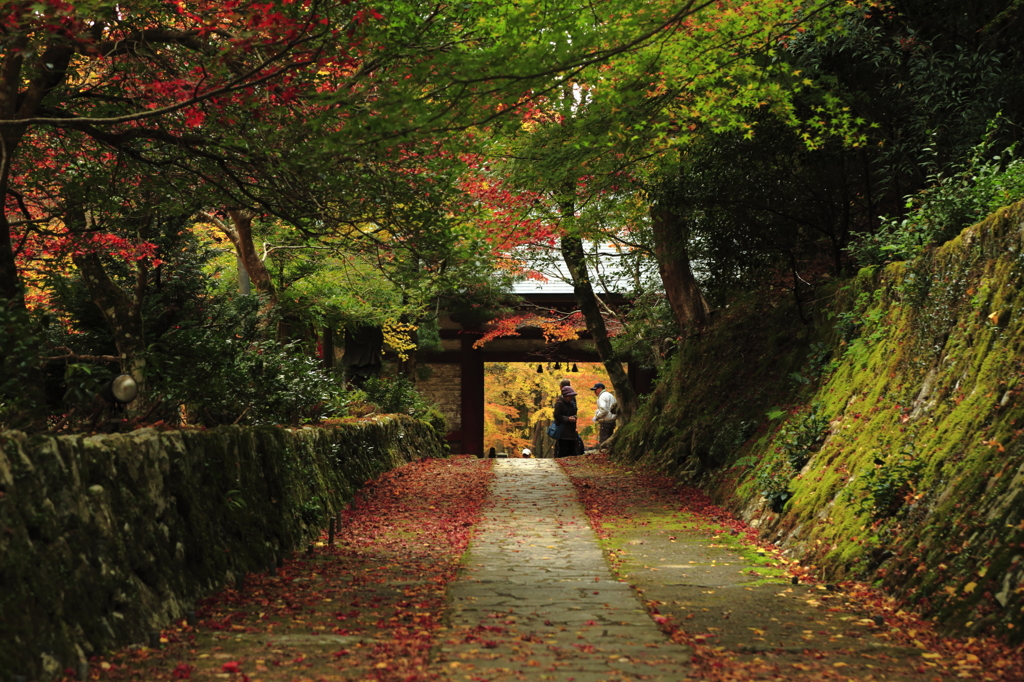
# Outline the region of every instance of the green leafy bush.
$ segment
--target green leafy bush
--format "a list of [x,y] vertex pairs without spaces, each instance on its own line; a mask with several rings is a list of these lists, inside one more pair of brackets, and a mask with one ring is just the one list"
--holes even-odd
[[88,409],[95,404],[96,396],[110,377],[112,372],[110,367],[80,362],[66,365],[64,372],[63,384],[65,388],[63,403],[69,409],[76,407]]
[[756,480],[760,494],[765,498],[773,512],[782,513],[785,503],[793,496],[788,486],[794,475],[793,471],[779,449],[773,449],[757,466]]
[[906,197],[906,217],[885,219],[875,234],[857,233],[858,240],[848,248],[855,259],[863,265],[879,265],[889,261],[910,260],[928,246],[941,244],[956,236],[965,228],[980,221],[998,209],[1024,198],[1024,159],[1014,158],[1016,143],[1000,153],[994,153],[991,148],[996,128],[993,123],[983,140],[960,165],[951,172],[934,171],[928,176],[929,186],[920,192]]
[[793,471],[794,475],[804,467],[813,453],[820,449],[827,435],[830,420],[822,412],[823,406],[817,402],[808,413],[800,416],[795,416],[781,429],[779,434],[776,438],[776,448],[782,452]]
[[305,524],[309,526],[314,526],[321,522],[325,514],[324,507],[324,501],[318,496],[314,496],[303,503],[299,510],[300,517]]
[[33,387],[39,388],[38,383],[41,375],[39,369],[39,349],[41,342],[39,323],[28,313],[8,305],[0,299],[0,347],[3,351],[0,355],[0,428],[11,428],[23,426],[32,419],[42,395],[32,391]]
[[255,297],[227,298],[212,297],[203,303],[205,317],[199,324],[183,325],[163,335],[151,349],[148,380],[153,397],[162,401],[172,420],[179,406],[184,405],[190,421],[210,426],[220,424],[293,424],[315,422],[333,414],[329,406],[343,390],[338,379],[327,371],[297,343],[281,344],[265,337],[266,320],[259,316],[260,303]]
[[[820,449],[828,433],[829,420],[823,413],[823,406],[816,402],[807,413],[794,415],[780,428],[774,439],[775,444],[767,456],[760,461],[757,466],[756,480],[761,494],[768,502],[773,512],[781,513],[785,504],[792,496],[789,486],[790,482],[808,462],[812,454]],[[782,418],[787,413],[779,408],[775,408],[766,415],[773,420]]]
[[861,478],[857,490],[860,494],[859,509],[861,513],[868,514],[876,521],[895,516],[904,505],[908,497],[914,493],[923,467],[923,462],[917,457],[912,445],[908,445],[903,451],[881,458],[876,455],[873,468],[869,469]]
[[430,423],[436,431],[442,434],[447,432],[446,419],[437,406],[424,400],[411,381],[404,377],[400,377],[382,379],[373,377],[364,382],[362,389],[365,393],[367,402],[374,404],[380,413],[397,413],[406,414]]
[[319,421],[328,415],[327,405],[333,394],[340,390],[335,379],[321,368],[317,359],[304,354],[292,344],[281,345],[271,340],[246,341],[199,333],[191,336],[195,343],[187,354],[163,356],[159,359],[153,387],[154,395],[169,405],[185,405],[191,420],[207,425],[236,423],[259,424],[293,424]]

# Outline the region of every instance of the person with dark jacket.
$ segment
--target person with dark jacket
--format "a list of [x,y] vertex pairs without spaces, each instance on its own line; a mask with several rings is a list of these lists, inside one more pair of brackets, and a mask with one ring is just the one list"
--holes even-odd
[[556,458],[577,455],[577,436],[576,423],[577,407],[575,399],[576,391],[570,386],[562,386],[561,391],[562,395],[556,402],[554,408],[554,422],[562,428],[558,440]]

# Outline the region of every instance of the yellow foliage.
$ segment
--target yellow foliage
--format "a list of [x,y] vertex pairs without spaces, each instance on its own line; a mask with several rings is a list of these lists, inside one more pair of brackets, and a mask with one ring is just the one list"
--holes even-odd
[[415,324],[396,322],[390,322],[382,325],[383,336],[385,344],[391,347],[402,361],[409,360],[409,353],[417,348],[417,343],[412,339],[412,334],[417,328]]

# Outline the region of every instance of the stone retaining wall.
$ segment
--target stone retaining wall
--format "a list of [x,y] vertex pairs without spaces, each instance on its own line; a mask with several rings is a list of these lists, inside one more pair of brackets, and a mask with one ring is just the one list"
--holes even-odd
[[1016,645],[1024,641],[1024,373],[1024,201],[1002,209],[940,247],[927,249],[917,259],[862,270],[857,276],[817,292],[814,325],[802,323],[811,309],[806,298],[802,316],[791,301],[739,300],[720,314],[710,330],[681,344],[656,389],[631,422],[615,434],[615,457],[656,467],[688,482],[697,482],[720,503],[734,509],[762,535],[830,583],[854,579],[876,584],[950,633],[978,637],[996,635]]
[[86,656],[129,643],[147,641],[149,633],[186,614],[195,600],[233,582],[238,575],[264,570],[320,531],[333,513],[345,506],[363,482],[416,458],[444,456],[444,440],[429,425],[402,416],[327,428],[232,427],[166,432],[145,429],[121,436],[27,436],[19,432],[0,432],[0,681],[20,676],[47,680],[69,667],[77,669]]

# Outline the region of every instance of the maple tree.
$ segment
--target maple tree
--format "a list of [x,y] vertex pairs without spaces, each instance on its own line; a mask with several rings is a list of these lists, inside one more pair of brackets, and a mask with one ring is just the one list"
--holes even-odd
[[[0,138],[5,148],[0,163],[0,186],[6,198],[0,232],[0,296],[17,302],[22,296],[14,257],[18,226],[30,233],[35,222],[44,218],[28,211],[29,203],[12,201],[39,173],[61,168],[74,169],[90,149],[106,149],[156,167],[181,163],[181,150],[209,155],[214,162],[226,163],[243,155],[232,153],[225,137],[197,131],[208,118],[231,121],[231,108],[244,104],[244,94],[316,62],[317,44],[327,37],[316,7],[300,3],[282,5],[274,11],[256,4],[201,3],[188,6],[158,2],[133,4],[130,10],[110,3],[80,6],[55,2],[42,4],[20,3],[11,5],[5,19],[0,90]],[[47,166],[32,168],[32,155],[20,152],[31,145],[54,151]],[[11,225],[14,214],[24,218],[24,225]],[[111,164],[111,154],[102,154],[97,161]],[[64,194],[64,202],[77,198]]]
[[[680,325],[698,330],[707,324],[708,307],[690,265],[686,239],[678,239],[674,213],[652,190],[661,175],[672,172],[680,151],[698,128],[711,131],[750,130],[748,110],[763,107],[792,124],[798,123],[793,97],[805,85],[793,77],[784,63],[770,60],[779,44],[811,24],[834,2],[811,3],[798,8],[774,0],[733,6],[728,3],[662,5],[658,9],[679,19],[678,24],[643,47],[617,55],[593,71],[575,73],[543,96],[523,115],[521,126],[488,149],[503,177],[501,194],[521,193],[517,201],[507,201],[502,213],[518,210],[522,225],[555,225],[562,258],[570,272],[581,312],[612,378],[626,421],[636,408],[636,398],[611,345],[602,308],[594,295],[591,269],[583,247],[585,239],[617,241],[635,248],[644,240],[651,244],[644,248],[660,269],[663,289]],[[624,224],[606,220],[607,206],[631,202],[623,196],[646,194],[649,215]],[[637,238],[637,231],[647,231],[654,240]],[[821,116],[836,109],[829,102]]]
[[[277,297],[250,236],[251,218],[266,212],[283,217],[307,236],[328,234],[353,244],[365,243],[404,285],[410,277],[464,279],[452,264],[476,264],[477,275],[484,268],[467,243],[477,238],[437,219],[449,191],[436,183],[439,173],[407,163],[412,157],[431,158],[435,170],[450,160],[416,142],[490,121],[521,105],[522,92],[542,93],[565,72],[582,69],[639,46],[678,21],[678,15],[640,12],[610,22],[580,15],[577,7],[546,7],[541,15],[492,2],[456,7],[393,3],[386,12],[341,1],[289,3],[142,3],[125,10],[111,3],[78,6],[58,2],[14,5],[6,20],[0,114],[4,146],[0,185],[8,199],[0,231],[0,295],[18,307],[23,299],[21,272],[30,267],[24,246],[47,230],[72,234],[99,231],[95,216],[127,200],[101,183],[117,167],[123,188],[160,182],[141,203],[184,204],[186,212],[215,207],[229,220],[221,223],[258,288],[273,300]],[[100,254],[78,247],[75,258],[116,335],[125,370],[140,376],[144,338],[137,313],[150,262],[137,258],[135,300],[102,272]],[[565,29],[565,39],[537,38],[536,20]],[[121,223],[139,220],[138,205],[119,218]],[[151,216],[166,212],[151,205]],[[148,242],[135,235],[139,249]]]

